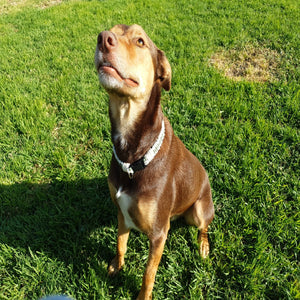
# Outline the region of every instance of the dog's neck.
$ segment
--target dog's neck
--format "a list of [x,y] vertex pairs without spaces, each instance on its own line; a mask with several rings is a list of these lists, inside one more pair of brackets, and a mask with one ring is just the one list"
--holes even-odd
[[109,112],[111,124],[111,130],[112,140],[118,156],[122,161],[132,163],[144,155],[155,142],[159,134],[162,125],[163,115],[160,104],[161,88],[159,84],[155,83],[149,96],[145,99],[135,99],[114,95],[110,95]]

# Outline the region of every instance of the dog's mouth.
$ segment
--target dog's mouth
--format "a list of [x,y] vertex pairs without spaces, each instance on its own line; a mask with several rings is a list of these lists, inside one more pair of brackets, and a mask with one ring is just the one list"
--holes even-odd
[[124,78],[117,69],[110,65],[100,65],[98,69],[98,72],[101,71],[106,74],[113,77],[118,80],[118,81],[123,82],[127,85],[131,87],[136,87],[139,85],[137,81],[133,79],[129,78]]

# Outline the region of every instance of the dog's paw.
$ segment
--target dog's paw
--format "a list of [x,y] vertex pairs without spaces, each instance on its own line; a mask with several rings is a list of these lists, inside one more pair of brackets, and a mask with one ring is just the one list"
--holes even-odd
[[209,254],[209,244],[207,240],[204,240],[200,242],[200,247],[199,251],[201,256],[202,256],[203,259],[207,258]]
[[108,268],[108,275],[111,276],[115,276],[122,268],[124,264],[124,260],[123,262],[119,260],[118,256],[116,256],[111,262]]
[[108,268],[108,275],[111,276],[115,276],[119,271],[114,265],[110,265]]

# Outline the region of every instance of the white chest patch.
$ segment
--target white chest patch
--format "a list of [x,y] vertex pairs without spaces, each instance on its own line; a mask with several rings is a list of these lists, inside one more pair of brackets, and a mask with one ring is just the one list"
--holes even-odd
[[124,217],[125,224],[127,228],[132,228],[138,230],[139,230],[131,218],[128,211],[132,204],[132,198],[128,195],[126,193],[122,192],[122,187],[120,187],[117,192],[116,195],[116,199],[118,203]]

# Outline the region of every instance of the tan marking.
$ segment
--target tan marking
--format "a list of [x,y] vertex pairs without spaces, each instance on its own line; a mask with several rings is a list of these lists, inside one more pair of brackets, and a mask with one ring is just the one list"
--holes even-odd
[[[132,99],[145,100],[150,93],[154,82],[154,67],[151,52],[148,43],[149,38],[140,26],[136,25],[131,26],[127,31],[124,31],[123,27],[119,25],[113,27],[110,31],[114,33],[119,45],[109,52],[109,62],[116,68],[123,78],[130,78],[138,82],[138,87],[131,88],[125,84],[118,88],[117,93],[131,97]],[[97,47],[95,55],[95,60],[97,66],[102,59],[103,59],[102,54]],[[137,43],[137,39],[141,37],[145,42],[145,47],[140,47]]]
[[134,214],[136,218],[137,222],[138,225],[141,231],[145,233],[149,233],[154,227],[155,221],[156,221],[157,211],[157,199],[153,199],[139,198],[137,203],[138,203],[136,208],[137,212]]
[[198,241],[199,243],[199,252],[200,254],[204,259],[208,257],[209,253],[209,244],[208,237],[207,228],[203,228],[205,229],[201,230]]
[[[112,183],[108,180],[109,187],[113,201],[118,207],[122,213],[124,219],[124,223],[127,228],[132,228],[141,231],[145,233],[149,233],[151,229],[153,229],[157,212],[157,203],[156,199],[151,199],[143,198],[135,199],[126,194],[127,193],[122,192],[122,188],[116,189]],[[134,219],[130,217],[134,215]]]
[[110,108],[112,116],[116,123],[115,123],[118,129],[118,133],[122,136],[126,136],[126,134],[130,133],[131,129],[134,128],[135,123],[140,115],[146,108],[146,102],[134,99],[128,99],[124,100],[123,98],[116,95],[113,100],[110,100]]

